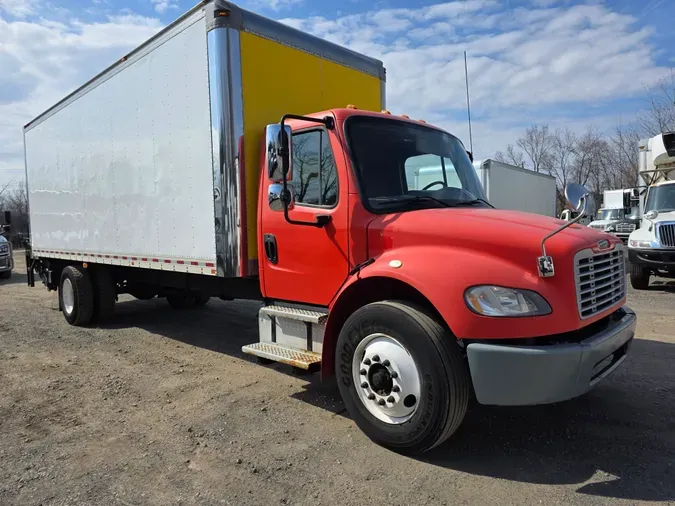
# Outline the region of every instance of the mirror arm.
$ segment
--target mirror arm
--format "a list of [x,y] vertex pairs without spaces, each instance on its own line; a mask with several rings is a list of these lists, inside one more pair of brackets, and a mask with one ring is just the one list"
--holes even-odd
[[588,194],[582,195],[582,205],[578,212],[578,216],[572,220],[568,222],[546,235],[541,242],[541,247],[542,255],[538,259],[538,268],[540,277],[552,277],[554,274],[554,270],[553,259],[547,255],[545,244],[547,240],[569,227],[578,222],[584,217],[586,211]]

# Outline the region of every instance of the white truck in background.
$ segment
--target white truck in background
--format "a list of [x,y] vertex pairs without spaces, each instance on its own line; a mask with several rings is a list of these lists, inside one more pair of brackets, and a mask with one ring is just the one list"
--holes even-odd
[[603,201],[601,209],[597,212],[596,217],[588,226],[592,228],[614,234],[627,244],[629,234],[636,229],[639,223],[639,212],[637,204],[634,200],[635,189],[617,189],[603,191]]
[[11,242],[5,235],[8,236],[11,229],[11,211],[4,211],[5,222],[4,225],[0,225],[0,279],[10,279],[14,264],[13,261],[13,250]]
[[639,150],[639,183],[641,187],[646,187],[646,191],[641,192],[639,198],[642,215],[640,227],[630,234],[628,244],[628,253],[630,265],[630,284],[636,289],[648,289],[651,275],[675,278],[675,132],[658,134],[651,138],[640,141]]
[[547,174],[539,173],[517,166],[490,159],[480,161],[474,161],[473,164],[488,199],[496,208],[534,213],[551,217],[556,217],[556,205],[557,201],[556,182],[555,178]]

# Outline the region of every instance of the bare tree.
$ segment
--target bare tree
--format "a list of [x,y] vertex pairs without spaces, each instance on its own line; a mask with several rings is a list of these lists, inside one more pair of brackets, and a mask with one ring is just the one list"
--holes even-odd
[[557,129],[551,136],[550,164],[549,167],[550,174],[556,178],[557,184],[558,205],[561,209],[565,206],[564,189],[569,182],[573,179],[573,165],[575,160],[577,139],[576,135],[566,127],[565,129]]
[[550,167],[551,157],[551,137],[548,125],[533,125],[525,130],[523,136],[518,139],[517,145],[527,156],[531,165],[532,170],[536,172],[548,172]]
[[660,133],[670,131],[675,131],[675,72],[672,68],[670,75],[660,80],[656,86],[647,91],[647,98],[649,105],[649,109],[638,115],[637,122],[639,126],[647,136],[651,137]]
[[509,144],[505,153],[500,151],[495,154],[495,160],[501,162],[523,167],[525,166],[525,160],[522,152],[518,151],[512,144]]

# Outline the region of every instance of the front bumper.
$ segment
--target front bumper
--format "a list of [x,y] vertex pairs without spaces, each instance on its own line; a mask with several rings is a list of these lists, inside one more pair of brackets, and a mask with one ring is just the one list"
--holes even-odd
[[628,248],[628,254],[629,262],[633,264],[656,269],[670,267],[675,269],[675,249],[638,249]]
[[0,256],[0,272],[11,271],[13,268],[13,260],[11,256]]
[[621,314],[613,318],[604,329],[578,342],[553,344],[540,346],[489,344],[483,342],[467,345],[467,357],[478,403],[492,405],[530,405],[554,403],[570,399],[584,394],[618,367],[623,361],[634,336],[637,317],[631,310],[624,307]]

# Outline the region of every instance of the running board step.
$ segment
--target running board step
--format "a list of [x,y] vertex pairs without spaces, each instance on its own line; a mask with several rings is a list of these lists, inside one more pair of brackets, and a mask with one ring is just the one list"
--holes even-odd
[[272,317],[280,317],[317,324],[323,324],[328,317],[328,313],[317,311],[290,307],[277,305],[272,305],[261,308],[260,314]]
[[321,355],[313,352],[299,350],[277,344],[264,342],[247,345],[242,347],[242,352],[262,358],[290,365],[305,370],[314,371],[320,369]]

